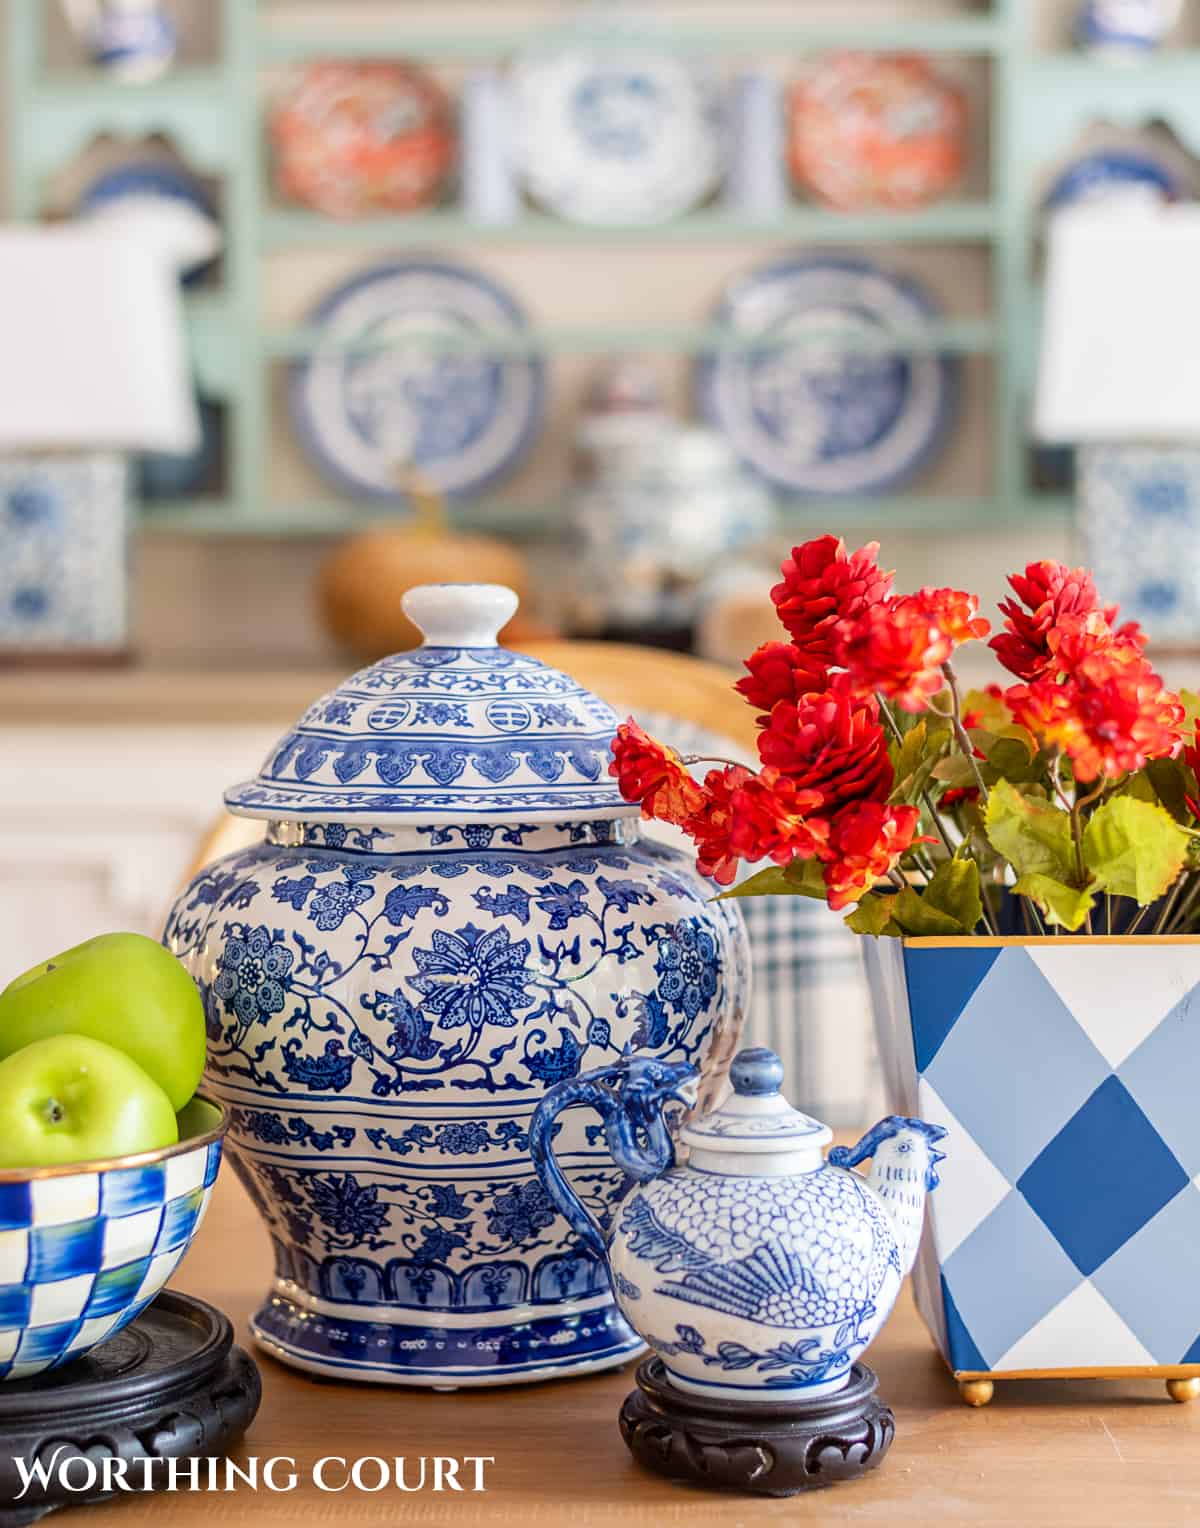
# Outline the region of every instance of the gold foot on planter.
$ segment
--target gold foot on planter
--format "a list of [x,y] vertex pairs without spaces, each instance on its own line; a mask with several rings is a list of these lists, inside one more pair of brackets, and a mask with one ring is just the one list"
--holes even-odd
[[[994,1383],[989,1379],[978,1379],[959,1382],[959,1389],[962,1399],[969,1405],[977,1408],[985,1406],[992,1400],[994,1392]],[[1171,1383],[1189,1383],[1176,1381]]]
[[1171,1378],[1166,1381],[1166,1387],[1169,1397],[1176,1403],[1184,1404],[1200,1398],[1200,1375],[1184,1378]]

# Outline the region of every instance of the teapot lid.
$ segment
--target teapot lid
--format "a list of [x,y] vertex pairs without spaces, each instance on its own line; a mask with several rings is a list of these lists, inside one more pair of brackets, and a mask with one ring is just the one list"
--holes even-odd
[[818,1149],[833,1139],[831,1129],[790,1106],[780,1091],[784,1073],[780,1057],[765,1047],[747,1047],[738,1052],[729,1067],[733,1091],[719,1108],[684,1126],[679,1138],[690,1147],[728,1154],[761,1154]]
[[355,818],[381,825],[598,819],[637,815],[639,808],[624,801],[608,771],[618,716],[606,703],[564,674],[531,657],[499,647],[496,637],[517,610],[518,596],[505,586],[482,584],[439,584],[414,587],[404,595],[401,607],[425,637],[420,647],[382,660],[354,674],[338,688],[315,702],[273,749],[255,778],[230,788],[223,797],[230,812],[250,817],[325,823]]

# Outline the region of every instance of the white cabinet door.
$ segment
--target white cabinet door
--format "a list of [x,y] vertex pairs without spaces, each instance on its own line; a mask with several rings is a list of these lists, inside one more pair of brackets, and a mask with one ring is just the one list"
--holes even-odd
[[274,739],[275,728],[113,727],[7,727],[0,736],[0,985],[39,960],[95,934],[118,930],[136,930],[156,937],[203,833],[219,813],[222,788],[254,772]]

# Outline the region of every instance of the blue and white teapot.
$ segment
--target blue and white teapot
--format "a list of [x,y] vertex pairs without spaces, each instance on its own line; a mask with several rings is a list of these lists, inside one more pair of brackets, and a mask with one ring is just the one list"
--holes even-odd
[[[533,1117],[530,1148],[543,1185],[584,1242],[607,1261],[615,1296],[627,1320],[662,1360],[670,1380],[684,1391],[727,1400],[773,1404],[831,1394],[847,1383],[853,1363],[882,1328],[918,1249],[927,1191],[935,1187],[942,1127],[895,1115],[879,1122],[852,1148],[837,1147],[822,1157],[832,1131],[791,1107],[780,1093],[783,1071],[778,1056],[765,1048],[746,1048],[731,1063],[732,1094],[720,1108],[684,1125],[678,1137],[691,1153],[686,1165],[677,1167],[666,1107],[687,1102],[680,1090],[695,1074],[689,1066],[638,1055],[561,1083],[547,1094]],[[609,1151],[638,1184],[619,1207],[606,1234],[592,1218],[560,1170],[555,1154],[556,1116],[574,1103],[599,1111]],[[872,1166],[865,1176],[851,1169],[869,1156]]]

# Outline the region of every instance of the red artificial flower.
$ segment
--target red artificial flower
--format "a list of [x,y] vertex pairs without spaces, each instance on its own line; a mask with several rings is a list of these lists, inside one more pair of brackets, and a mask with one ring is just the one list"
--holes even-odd
[[1071,760],[1076,779],[1086,784],[1102,776],[1110,779],[1140,768],[1151,758],[1176,756],[1182,747],[1184,712],[1177,696],[1167,689],[1142,652],[1140,632],[1126,628],[1114,632],[1102,614],[1094,612],[1065,619],[1047,635],[1051,670],[1027,684],[1010,687],[1005,698],[1017,722],[1033,731],[1046,745],[1059,747]]
[[894,775],[876,702],[872,696],[856,697],[836,675],[832,688],[817,694],[807,694],[797,702],[779,701],[772,710],[759,737],[759,753],[764,765],[789,778],[797,788],[819,791],[826,816],[849,802],[866,799],[885,800],[891,789]]
[[631,717],[619,727],[612,744],[613,757],[608,773],[616,778],[622,797],[627,801],[640,803],[643,817],[654,818],[679,825],[700,807],[704,795],[677,752],[649,736]]
[[1032,680],[1051,670],[1053,659],[1048,637],[1065,617],[1087,615],[1098,608],[1098,596],[1091,578],[1083,568],[1069,569],[1062,563],[1046,560],[1027,564],[1024,575],[1012,574],[1008,581],[1022,603],[1010,598],[1000,603],[1000,610],[1006,616],[1005,630],[992,638],[990,646],[1005,667],[1022,679]]
[[745,662],[748,675],[737,681],[734,687],[759,712],[769,713],[778,701],[795,701],[807,694],[826,690],[828,683],[828,669],[819,657],[804,652],[793,644],[777,641],[770,641],[761,645]]
[[962,804],[972,804],[978,801],[980,797],[980,792],[977,786],[953,787],[945,789],[940,799],[939,805],[948,809]]
[[703,805],[683,826],[696,843],[698,869],[721,884],[728,884],[734,879],[738,859],[753,863],[766,857],[783,866],[798,858],[810,858],[823,854],[830,830],[827,820],[815,814],[821,803],[820,791],[802,789],[769,769],[757,775],[739,765],[710,771],[705,781]]
[[950,588],[926,588],[907,598],[919,606],[934,622],[942,634],[950,640],[955,648],[973,640],[981,640],[989,634],[991,628],[988,619],[978,616],[978,596]]
[[739,857],[732,844],[732,834],[735,826],[734,797],[739,787],[754,777],[752,771],[738,764],[708,771],[696,808],[682,825],[697,846],[697,866],[701,873],[724,885],[730,884],[735,876]]
[[930,697],[944,685],[942,668],[960,643],[987,635],[990,623],[977,616],[978,601],[974,595],[950,589],[925,588],[914,594],[893,599],[866,611],[845,639],[842,656],[856,688],[863,693],[881,692],[909,712],[925,710]]
[[861,802],[844,810],[834,819],[829,846],[829,858],[824,871],[829,906],[838,911],[856,902],[877,883],[888,875],[912,845],[919,820],[919,810],[913,806],[889,806],[879,802]]
[[780,619],[798,648],[832,663],[839,661],[842,637],[863,612],[888,598],[893,575],[877,568],[878,543],[871,543],[848,556],[844,542],[830,534],[793,548],[792,556],[781,565],[782,581],[770,591]]

